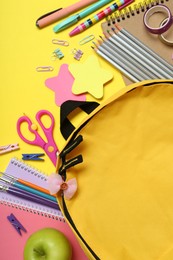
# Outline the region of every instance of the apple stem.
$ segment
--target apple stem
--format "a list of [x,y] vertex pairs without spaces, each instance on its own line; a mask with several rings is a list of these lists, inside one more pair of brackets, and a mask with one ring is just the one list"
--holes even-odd
[[33,250],[38,254],[41,256],[45,256],[45,253],[42,251],[34,248]]

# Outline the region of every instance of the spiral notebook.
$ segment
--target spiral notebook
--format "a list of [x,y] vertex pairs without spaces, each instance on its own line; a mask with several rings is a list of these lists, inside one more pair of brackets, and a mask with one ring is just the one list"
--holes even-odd
[[[70,243],[72,247],[72,260],[88,260],[80,246],[75,236],[72,231],[68,225],[65,221],[62,214],[59,210],[49,208],[33,202],[31,204],[30,202],[13,196],[3,192],[0,192],[0,228],[1,232],[0,247],[0,260],[10,260],[14,259],[23,260],[23,255],[24,247],[29,236],[40,229],[48,227],[54,228],[60,231],[66,236]],[[31,166],[15,158],[12,158],[7,166],[6,173],[33,183],[42,187],[46,189],[47,183],[47,176]],[[25,234],[23,231],[21,237],[17,232],[7,218],[12,212],[14,215],[27,231]]]
[[[20,178],[26,181],[28,181],[32,183],[47,189],[47,176],[31,166],[21,161],[16,158],[12,158],[9,163],[7,167],[5,172],[15,177]],[[58,219],[59,218],[64,219],[62,214],[60,210],[51,208],[40,204],[16,197],[10,194],[4,192],[0,192],[0,200],[2,205],[2,203],[14,205],[16,207],[23,208],[28,210],[32,212],[44,215],[48,215],[54,217]],[[4,185],[4,183],[0,181],[0,184]]]
[[[172,46],[169,46],[163,43],[159,40],[157,35],[152,34],[147,31],[143,23],[143,16],[146,9],[154,5],[160,4],[165,5],[172,11],[173,11],[173,1],[171,0],[150,0],[146,1],[142,0],[144,1],[138,2],[136,3],[119,11],[114,12],[112,15],[107,17],[105,22],[101,24],[103,32],[107,32],[108,29],[109,31],[112,25],[113,27],[115,23],[117,23],[133,35],[150,48],[166,60],[172,65],[173,65],[172,54],[173,54],[173,50]],[[158,21],[160,21],[164,18],[159,16],[162,14],[157,13],[157,15],[153,15],[153,20],[152,22],[158,25]],[[124,76],[123,77],[124,80],[127,85],[132,83],[131,81]]]

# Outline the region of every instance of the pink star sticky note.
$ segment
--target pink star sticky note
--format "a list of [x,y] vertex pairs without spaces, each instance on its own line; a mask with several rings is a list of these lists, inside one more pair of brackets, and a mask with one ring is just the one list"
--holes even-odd
[[50,89],[55,92],[55,102],[57,106],[61,106],[62,103],[68,100],[85,101],[86,101],[86,95],[82,94],[80,95],[76,95],[72,93],[72,87],[74,80],[73,76],[71,74],[68,69],[68,65],[66,64],[62,64],[59,71],[58,75],[55,77],[49,78],[45,81],[45,85]]

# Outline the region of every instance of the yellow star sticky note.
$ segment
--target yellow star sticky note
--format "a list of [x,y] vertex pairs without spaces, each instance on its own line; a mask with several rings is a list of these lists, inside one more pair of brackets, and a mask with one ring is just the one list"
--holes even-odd
[[103,97],[103,85],[109,81],[113,78],[113,74],[110,72],[100,67],[98,60],[98,58],[94,55],[92,55],[88,57],[84,63],[74,64],[69,65],[69,70],[75,79],[73,84],[72,89],[73,94],[77,94],[76,95],[88,92],[89,93],[96,98],[99,99]]

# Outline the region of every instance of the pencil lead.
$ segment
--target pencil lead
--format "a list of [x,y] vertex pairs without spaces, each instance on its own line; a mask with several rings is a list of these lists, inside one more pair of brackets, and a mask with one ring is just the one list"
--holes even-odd
[[97,52],[97,47],[91,46],[94,51]]
[[110,33],[111,35],[119,33],[118,32],[115,28],[111,28],[112,31]]
[[117,23],[115,23],[115,27],[119,30],[117,31],[121,31],[122,29],[121,25],[120,27]]
[[[95,45],[95,47],[98,48],[98,44],[95,43],[95,42],[91,42]],[[95,48],[94,48],[94,49],[95,49]]]

